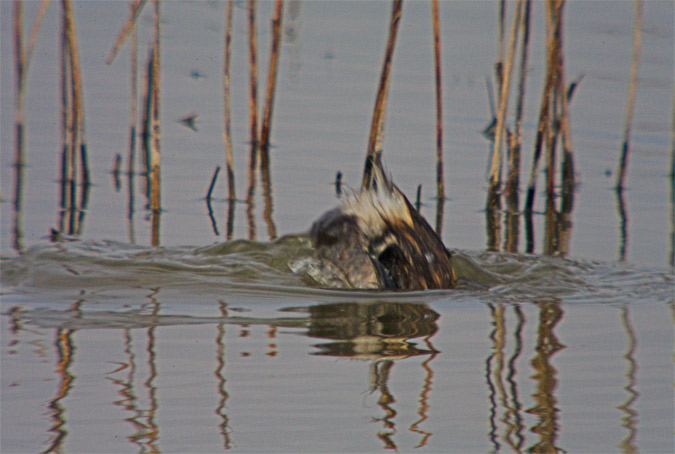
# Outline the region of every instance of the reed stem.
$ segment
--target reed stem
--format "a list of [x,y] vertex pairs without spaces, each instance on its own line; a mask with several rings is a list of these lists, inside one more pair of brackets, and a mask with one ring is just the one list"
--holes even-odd
[[630,152],[630,145],[631,133],[637,85],[637,79],[639,66],[643,7],[642,0],[634,0],[635,13],[634,20],[634,38],[632,56],[632,62],[630,75],[629,90],[626,106],[626,110],[622,148],[618,167],[616,183],[616,190],[623,191]]
[[276,238],[276,228],[272,218],[272,212],[273,208],[272,199],[272,189],[269,154],[270,140],[276,83],[281,40],[281,31],[283,4],[283,0],[276,0],[274,16],[271,22],[271,30],[270,59],[268,69],[268,75],[267,86],[263,119],[260,136],[261,173],[263,188],[263,196],[265,204],[264,211],[264,217],[268,225],[268,234],[270,239]]
[[506,114],[510,89],[513,64],[513,58],[515,51],[519,25],[521,21],[524,0],[518,0],[514,10],[509,40],[508,51],[500,91],[495,137],[489,174],[489,179],[490,191],[498,191],[501,181],[501,176],[502,158],[501,153],[502,143],[504,139]]
[[362,189],[366,189],[370,187],[372,183],[372,169],[373,163],[379,161],[382,151],[382,147],[386,109],[391,68],[397,32],[402,12],[403,0],[392,0],[392,8],[388,40],[376,100],[372,121],[366,159],[364,165],[364,173],[362,185]]
[[441,57],[439,21],[439,11],[438,0],[432,0],[431,4],[432,8],[433,35],[434,49],[436,100],[436,156],[437,160],[436,167],[437,181],[437,215],[436,232],[440,235],[442,228],[442,217],[438,212],[440,211],[445,198],[444,179],[443,152],[443,120],[442,97]]
[[249,90],[249,116],[251,148],[250,153],[248,175],[247,208],[247,212],[249,231],[249,240],[255,240],[255,224],[254,211],[255,185],[258,149],[258,132],[257,109],[257,56],[256,33],[256,0],[247,0],[248,16],[249,60],[249,71],[250,75]]
[[109,65],[113,62],[117,54],[127,38],[133,33],[135,33],[135,24],[142,11],[144,5],[146,4],[147,0],[131,0],[130,7],[131,9],[129,18],[121,30],[111,50],[105,60],[105,63]]
[[159,117],[160,109],[160,72],[161,68],[160,55],[160,0],[153,0],[154,8],[154,35],[152,53],[150,79],[150,91],[151,105],[150,115],[151,137],[150,160],[150,197],[151,235],[151,240],[152,246],[159,246],[160,242],[160,234],[159,230],[161,205],[160,200],[160,161],[161,157],[160,142],[160,121]]
[[13,4],[14,61],[15,71],[15,101],[14,105],[15,115],[14,160],[14,183],[13,206],[13,247],[20,253],[23,249],[23,219],[22,215],[23,199],[23,168],[25,164],[24,123],[24,115],[25,93],[24,88],[25,78],[24,74],[25,60],[25,55],[23,47],[23,4],[21,0],[15,0]]
[[[556,35],[553,30],[551,14],[546,14],[547,32],[547,70],[542,93],[542,98],[536,135],[532,161],[529,178],[525,206],[525,211],[529,212],[533,211],[536,194],[537,177],[540,159],[545,138],[549,135],[549,117],[551,109],[552,93],[557,75],[556,61],[559,53],[557,48],[559,44],[556,40]],[[547,5],[552,1],[548,0]]]
[[234,200],[236,196],[235,191],[235,180],[231,132],[230,92],[230,72],[231,50],[232,27],[233,9],[233,0],[227,0],[226,4],[225,15],[224,54],[223,55],[223,119],[224,125],[223,136],[226,152],[226,166],[228,181],[228,198]]

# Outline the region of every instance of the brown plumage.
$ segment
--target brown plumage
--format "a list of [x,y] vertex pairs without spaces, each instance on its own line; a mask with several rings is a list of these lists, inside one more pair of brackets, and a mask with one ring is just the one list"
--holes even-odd
[[330,270],[344,286],[353,288],[390,289],[402,289],[406,290],[450,288],[455,285],[456,277],[451,265],[451,255],[446,249],[439,237],[398,188],[388,177],[378,163],[373,166],[373,179],[370,187],[348,197],[342,205],[326,213],[314,223],[310,231],[312,242],[324,266]]

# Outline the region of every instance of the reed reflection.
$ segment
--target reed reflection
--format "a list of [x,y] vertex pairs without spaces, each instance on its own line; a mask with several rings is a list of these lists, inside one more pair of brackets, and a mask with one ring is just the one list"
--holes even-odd
[[[226,351],[225,336],[226,332],[224,323],[217,324],[217,332],[215,341],[216,345],[216,367],[214,374],[217,380],[217,391],[219,398],[215,413],[222,420],[219,425],[220,431],[223,437],[223,448],[226,450],[232,448],[231,434],[231,430],[229,426],[229,416],[226,410],[226,406],[229,396],[229,394],[226,389],[227,380],[224,373],[226,362]],[[227,305],[224,301],[219,302],[220,315],[224,318],[228,318]]]
[[[63,402],[73,388],[76,377],[70,370],[74,363],[76,348],[73,336],[78,331],[64,328],[55,329],[55,343],[57,364],[56,368],[56,372],[59,378],[59,385],[55,397],[48,402],[49,414],[52,424],[48,431],[54,435],[49,442],[48,446],[43,452],[47,453],[58,452],[62,452],[64,446],[64,442],[68,434],[66,412],[66,408]],[[69,311],[78,314],[82,301],[75,302]]]
[[[157,370],[156,336],[155,334],[156,326],[150,326],[146,331],[145,351],[147,356],[146,366],[147,370],[147,379],[141,383],[147,392],[147,408],[142,404],[136,390],[139,383],[137,357],[134,348],[134,342],[131,328],[123,329],[125,362],[120,364],[119,368],[109,374],[114,375],[126,370],[126,376],[120,379],[116,378],[108,378],[112,383],[120,388],[118,392],[122,399],[113,402],[114,406],[120,406],[132,415],[125,419],[132,427],[134,432],[126,438],[139,448],[139,452],[159,452],[159,426],[155,419],[159,404],[157,396],[157,388],[154,382],[158,375]],[[157,299],[158,290],[153,290],[148,297],[151,302],[144,306],[150,306],[149,317],[157,318],[159,310],[159,303]]]
[[[492,451],[497,452],[502,450],[504,444],[515,452],[557,452],[562,449],[556,445],[559,429],[557,400],[555,396],[557,385],[557,370],[550,364],[553,357],[563,346],[558,340],[554,331],[564,314],[557,301],[542,301],[537,303],[539,310],[535,354],[529,362],[534,370],[535,392],[532,396],[535,404],[524,412],[538,416],[538,421],[529,430],[539,436],[539,441],[526,448],[525,443],[523,406],[518,386],[518,374],[517,363],[523,351],[523,330],[527,322],[520,306],[489,305],[493,328],[490,334],[492,349],[485,362],[485,376],[488,388],[488,398],[490,407],[488,439],[492,445]],[[510,318],[508,313],[511,306],[513,310],[513,345],[509,354],[507,331]]]
[[535,402],[534,406],[525,410],[530,414],[538,416],[538,422],[529,430],[539,436],[539,441],[528,448],[528,452],[553,452],[564,451],[556,444],[560,428],[558,417],[559,410],[555,393],[558,384],[557,377],[557,370],[552,364],[552,359],[558,351],[565,347],[557,339],[554,330],[564,315],[558,301],[543,301],[538,303],[539,311],[539,316],[535,354],[531,359],[530,363],[535,372],[532,377],[535,382],[535,392],[532,396]]
[[620,308],[620,314],[622,327],[626,336],[627,344],[623,357],[626,361],[626,384],[623,389],[625,390],[627,395],[626,400],[616,407],[624,413],[622,418],[621,426],[626,429],[626,434],[617,446],[623,453],[633,453],[638,452],[636,444],[637,430],[637,426],[639,418],[639,414],[635,408],[635,405],[641,393],[636,390],[637,380],[638,364],[635,356],[637,351],[637,341],[635,333],[630,317],[630,312],[628,307],[625,306]]
[[[486,371],[485,375],[489,391],[488,397],[490,404],[490,429],[488,436],[495,452],[500,450],[501,446],[500,440],[504,442],[515,452],[521,452],[524,443],[522,410],[516,378],[517,374],[517,362],[522,350],[522,330],[526,321],[519,306],[513,306],[513,310],[516,321],[514,332],[514,344],[512,354],[507,358],[507,310],[509,306],[500,305],[490,305],[493,327],[490,336],[493,346],[491,354],[486,358]],[[499,423],[503,424],[503,430],[500,437],[499,430]],[[502,410],[500,415],[500,406]]]

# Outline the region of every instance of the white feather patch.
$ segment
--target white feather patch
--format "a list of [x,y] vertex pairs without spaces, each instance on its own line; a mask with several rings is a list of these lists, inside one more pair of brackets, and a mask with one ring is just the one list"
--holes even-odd
[[356,218],[360,228],[368,237],[374,237],[381,234],[387,224],[404,223],[412,227],[412,219],[404,197],[396,187],[390,184],[381,184],[376,187],[349,196],[345,201],[341,209],[344,214],[352,215]]

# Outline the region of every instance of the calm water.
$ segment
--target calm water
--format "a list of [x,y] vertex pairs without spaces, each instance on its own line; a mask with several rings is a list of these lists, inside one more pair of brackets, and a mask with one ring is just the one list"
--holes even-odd
[[[234,242],[224,244],[227,214],[223,171],[218,182],[211,220],[203,200],[215,165],[223,166],[221,65],[224,4],[217,2],[164,2],[162,38],[162,248],[151,248],[144,196],[136,190],[134,215],[129,222],[125,177],[118,192],[108,172],[116,152],[126,157],[128,110],[128,46],[109,67],[103,61],[128,14],[125,2],[75,2],[82,65],[93,185],[80,241],[50,244],[48,231],[58,225],[58,4],[50,6],[32,64],[26,100],[27,162],[23,218],[24,254],[12,250],[12,105],[11,2],[1,2],[0,124],[2,288],[1,347],[1,452],[145,452],[149,451],[346,452],[507,452],[564,450],[568,452],[673,452],[673,334],[672,205],[668,180],[673,79],[673,3],[650,1],[645,6],[642,55],[626,201],[627,233],[623,235],[612,183],[621,139],[632,42],[633,2],[569,2],[566,9],[566,58],[568,78],[586,74],[572,104],[572,124],[579,180],[567,258],[542,256],[543,215],[535,218],[535,254],[486,253],[484,172],[489,143],[479,134],[490,118],[484,81],[496,56],[496,5],[491,2],[442,2],[446,171],[445,242],[497,276],[499,283],[447,291],[400,293],[341,292],[318,289],[290,271],[287,265],[309,254],[304,237],[292,235],[270,242],[260,196],[254,211],[255,241],[250,241],[245,204],[235,205]],[[340,168],[348,185],[358,184],[386,35],[389,2],[288,2],[272,137],[273,220],[279,236],[305,231],[318,214],[337,203],[331,182]],[[429,4],[413,1],[405,5],[395,56],[385,142],[385,162],[402,190],[411,195],[423,183],[423,215],[434,218],[434,98]],[[245,194],[248,150],[245,9],[237,3],[233,44],[233,132],[238,194]],[[543,72],[543,6],[535,3],[524,149],[530,150]],[[263,2],[259,10],[260,82],[265,80],[271,3]],[[140,19],[139,59],[143,61],[152,35],[148,10]],[[193,112],[199,115],[195,132],[177,120]],[[30,25],[38,2],[26,2],[26,19]]]

